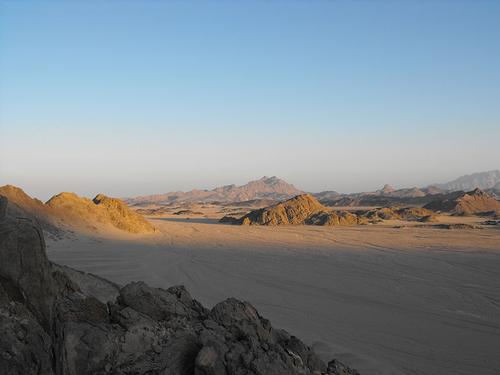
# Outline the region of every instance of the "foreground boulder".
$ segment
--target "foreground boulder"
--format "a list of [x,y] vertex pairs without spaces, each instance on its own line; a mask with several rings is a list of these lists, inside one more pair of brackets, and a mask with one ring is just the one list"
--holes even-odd
[[249,303],[230,298],[208,310],[190,296],[184,287],[178,286],[167,289],[153,288],[141,282],[131,283],[122,288],[98,277],[52,264],[47,259],[42,231],[34,221],[10,217],[5,212],[6,199],[0,198],[0,373],[5,375],[54,374],[155,374],[172,375],[182,374],[209,375],[252,374],[256,375],[291,374],[358,374],[335,360],[325,365],[314,352],[297,338],[284,331],[275,329]]

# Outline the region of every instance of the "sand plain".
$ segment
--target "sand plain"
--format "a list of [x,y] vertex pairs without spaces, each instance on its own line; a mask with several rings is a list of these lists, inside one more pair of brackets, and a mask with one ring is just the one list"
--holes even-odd
[[[115,234],[104,237],[75,235],[61,240],[47,240],[49,258],[53,261],[102,276],[121,284],[140,279],[154,286],[165,287],[183,283],[195,298],[210,306],[230,296],[249,301],[276,326],[289,330],[314,347],[325,359],[336,357],[357,368],[362,375],[379,374],[468,374],[500,374],[500,228],[445,230],[393,222],[377,225],[345,227],[323,227],[301,226],[278,227],[236,226],[220,224],[212,217],[189,218],[176,215],[148,218],[160,230],[156,234],[146,235]],[[479,219],[447,218],[448,222],[477,222]]]

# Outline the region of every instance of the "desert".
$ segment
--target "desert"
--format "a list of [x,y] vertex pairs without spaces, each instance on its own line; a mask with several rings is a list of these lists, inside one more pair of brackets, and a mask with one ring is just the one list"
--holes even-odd
[[500,1],[480,0],[380,0],[238,1],[48,0],[26,1],[0,0],[0,375],[500,375]]
[[[114,299],[120,287],[141,281],[152,287],[166,289],[181,284],[208,309],[234,296],[250,303],[275,326],[301,338],[326,364],[333,358],[364,374],[441,374],[474,373],[494,374],[500,365],[496,354],[499,337],[500,277],[497,270],[500,265],[500,226],[498,222],[499,203],[492,195],[477,188],[469,192],[440,193],[436,195],[421,194],[421,205],[399,206],[339,207],[326,198],[324,206],[316,197],[324,198],[324,194],[307,194],[289,189],[281,179],[279,184],[291,193],[269,199],[269,192],[253,191],[249,199],[233,202],[234,187],[228,198],[219,194],[214,201],[199,197],[173,202],[167,197],[165,201],[124,200],[133,203],[129,207],[122,201],[99,194],[94,200],[80,198],[73,194],[58,194],[44,204],[30,197],[20,189],[12,186],[0,187],[0,191],[9,201],[7,211],[14,217],[26,216],[42,223],[45,230],[48,260],[64,267],[74,277],[79,272],[109,281]],[[395,195],[392,188],[362,195],[384,197]],[[96,297],[109,294],[92,284],[86,292]],[[279,179],[263,177],[269,185]],[[234,220],[224,220],[230,212]],[[331,221],[317,219],[326,215]]]

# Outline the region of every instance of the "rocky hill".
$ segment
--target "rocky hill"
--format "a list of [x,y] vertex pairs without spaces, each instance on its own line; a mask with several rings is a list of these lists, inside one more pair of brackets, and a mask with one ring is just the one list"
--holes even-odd
[[130,209],[128,207],[124,202],[118,199],[108,197],[102,194],[98,194],[93,200],[93,203],[99,207],[102,207],[107,213],[110,222],[119,229],[133,233],[142,233],[153,232],[154,228],[144,217]]
[[235,219],[230,217],[221,218],[221,222],[246,225],[265,225],[269,226],[282,225],[351,225],[364,223],[363,219],[354,214],[342,211],[331,211],[320,203],[316,198],[309,194],[302,194],[286,201],[278,203],[268,207],[252,211],[239,219]]
[[23,217],[32,219],[38,221],[46,231],[53,233],[57,233],[62,224],[60,220],[55,216],[53,214],[51,209],[40,200],[33,198],[28,195],[21,189],[12,185],[5,185],[0,187],[0,196],[6,197],[9,201],[8,209],[12,215],[19,217]]
[[7,375],[103,374],[226,375],[238,374],[269,375],[294,375],[305,374],[354,375],[358,372],[334,360],[326,364],[302,341],[285,331],[276,329],[249,303],[230,298],[208,309],[192,298],[183,286],[174,286],[167,289],[153,288],[141,282],[135,282],[121,287],[98,277],[55,265],[48,261],[41,228],[29,219],[16,218],[6,215],[6,198],[0,198],[0,373]]
[[435,211],[448,212],[457,215],[466,215],[486,213],[496,213],[500,212],[500,202],[496,200],[493,196],[479,189],[474,189],[474,190],[466,193],[462,192],[456,192],[449,197],[433,201],[424,206],[424,208]]
[[445,183],[439,184],[433,185],[448,191],[471,191],[477,188],[484,190],[492,188],[497,184],[500,183],[500,170],[492,170],[490,171],[475,173],[468,175],[461,176],[454,180]]
[[325,211],[325,207],[316,199],[311,194],[302,194],[283,202],[279,203],[266,208],[255,210],[244,216],[241,220],[241,224],[262,225],[279,225],[300,224],[304,224],[307,219],[312,215],[320,212]]
[[436,215],[433,211],[424,208],[418,207],[383,207],[381,208],[373,209],[363,214],[364,218],[372,222],[376,222],[382,220],[395,220],[412,221],[431,222],[437,220]]
[[246,225],[266,225],[270,226],[279,225],[297,225],[301,224],[308,225],[335,226],[356,225],[372,223],[376,223],[385,220],[391,220],[414,221],[429,222],[436,221],[436,216],[434,212],[428,209],[417,207],[387,207],[377,208],[370,210],[359,210],[355,212],[351,212],[339,210],[333,210],[324,206],[312,196],[308,194],[302,194],[286,201],[271,206],[266,208],[255,210],[238,219],[230,216],[223,217],[220,221],[224,223]]
[[63,192],[52,197],[45,203],[29,197],[22,189],[9,185],[0,187],[0,196],[4,196],[9,199],[9,210],[14,216],[31,218],[38,220],[44,230],[53,234],[57,234],[67,230],[76,231],[105,231],[109,228],[118,229],[132,233],[148,233],[154,231],[154,227],[143,217],[129,208],[122,201],[99,194],[92,200],[80,197],[73,193]]
[[301,193],[301,191],[297,189],[292,185],[274,176],[269,178],[265,176],[258,180],[248,182],[247,184],[240,186],[232,185],[228,185],[216,188],[212,190],[193,190],[186,192],[175,192],[131,198],[124,199],[128,204],[141,206],[186,202],[237,202],[260,199],[268,199],[279,200],[286,199]]
[[51,208],[53,213],[69,226],[79,229],[96,230],[96,231],[105,226],[112,227],[132,233],[144,233],[153,232],[154,228],[144,217],[130,209],[121,201],[117,199],[107,197],[103,194],[99,194],[92,200],[80,197],[73,193],[60,193],[49,200],[46,204]]
[[424,205],[441,197],[448,196],[450,193],[436,187],[432,187],[420,189],[416,187],[410,188],[394,189],[386,186],[378,191],[347,194],[342,194],[329,198],[319,198],[321,203],[327,206],[338,207],[368,207],[373,206],[375,207],[386,206]]

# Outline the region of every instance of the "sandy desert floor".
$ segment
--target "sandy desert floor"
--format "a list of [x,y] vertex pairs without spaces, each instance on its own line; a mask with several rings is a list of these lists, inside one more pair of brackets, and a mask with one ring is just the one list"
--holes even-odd
[[363,374],[454,374],[500,374],[500,228],[446,230],[442,229],[409,227],[394,228],[395,224],[349,227],[246,227],[218,224],[215,219],[199,218],[166,217],[149,219],[161,230],[157,234],[146,236],[124,236],[111,238],[79,236],[56,241],[47,239],[49,258],[55,262],[100,275],[122,284],[135,280],[143,280],[154,286],[167,287],[176,284],[185,284],[193,296],[208,306],[230,296],[249,301],[277,327],[285,328],[303,339],[326,358],[337,357],[354,366]]

